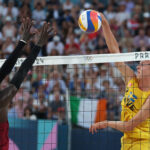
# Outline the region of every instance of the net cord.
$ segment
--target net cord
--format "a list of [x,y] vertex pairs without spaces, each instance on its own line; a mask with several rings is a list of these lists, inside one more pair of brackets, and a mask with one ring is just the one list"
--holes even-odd
[[[86,55],[82,55],[64,56],[56,56],[38,57],[36,60],[33,66],[53,65],[58,65],[75,64],[82,64],[101,63],[122,62],[137,61],[150,60],[150,52],[132,52],[130,53],[126,53],[104,54]],[[15,66],[15,67],[19,67],[25,59],[26,58],[19,58],[16,63]],[[5,60],[6,59],[0,59],[0,67],[1,67]]]

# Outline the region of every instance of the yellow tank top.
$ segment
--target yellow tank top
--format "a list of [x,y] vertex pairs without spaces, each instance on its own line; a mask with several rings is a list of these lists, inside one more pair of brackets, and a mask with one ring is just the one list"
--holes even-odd
[[[145,101],[150,94],[150,91],[146,91],[146,92],[139,89],[138,85],[138,81],[135,77],[128,82],[125,93],[125,95],[122,100],[121,104],[122,108],[121,117],[121,121],[128,121],[134,117],[141,108],[143,105]],[[138,126],[133,129],[133,131],[125,132],[124,134],[124,138],[134,138],[139,139],[137,138],[144,139],[150,139],[150,118],[149,118],[143,122]]]

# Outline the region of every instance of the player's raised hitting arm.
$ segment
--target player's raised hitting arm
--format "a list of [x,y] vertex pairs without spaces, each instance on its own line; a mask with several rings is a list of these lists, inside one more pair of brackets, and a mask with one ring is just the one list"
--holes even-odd
[[[108,22],[102,13],[100,13],[102,20],[102,28],[105,40],[106,40],[106,43],[110,52],[113,53],[120,53],[119,47],[117,42],[111,30]],[[132,69],[127,65],[123,62],[118,62],[114,64],[116,65],[116,66],[120,71],[125,80],[126,85],[127,84],[129,80],[135,76],[135,75]]]

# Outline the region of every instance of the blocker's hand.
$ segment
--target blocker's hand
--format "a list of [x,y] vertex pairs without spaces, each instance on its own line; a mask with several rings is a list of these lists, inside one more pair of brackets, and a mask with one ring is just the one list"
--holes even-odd
[[52,27],[51,28],[50,23],[47,23],[45,22],[41,30],[37,36],[38,36],[38,40],[36,44],[37,45],[41,47],[45,45],[47,42],[48,38],[49,38],[54,35],[54,31]]
[[28,18],[23,18],[22,21],[21,27],[23,34],[22,35],[22,39],[27,42],[31,39],[30,38],[34,36],[37,31],[36,29],[31,31],[31,29],[34,23],[34,21],[32,21],[27,17]]
[[98,129],[103,129],[107,127],[108,127],[108,121],[104,121],[96,123],[95,123],[92,125],[91,126],[89,129],[89,133],[90,131],[93,135],[95,131],[96,133]]

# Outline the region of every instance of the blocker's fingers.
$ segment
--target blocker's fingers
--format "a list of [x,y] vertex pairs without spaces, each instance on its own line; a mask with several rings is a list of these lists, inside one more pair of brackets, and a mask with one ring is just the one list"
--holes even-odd
[[33,19],[32,22],[30,19],[30,25],[29,23],[28,29],[30,30],[34,23]]
[[49,27],[47,31],[49,33],[53,31],[54,30],[53,27]]
[[32,23],[30,19],[29,18],[28,23],[27,29],[30,30],[30,29],[32,25],[31,23]]
[[22,21],[21,28],[24,29],[25,27],[25,18],[23,18]]
[[24,24],[22,23],[20,28],[22,32],[24,29]]
[[47,24],[45,21],[44,23],[41,30],[40,35],[40,36],[44,36],[42,35],[45,34],[45,28]]
[[28,29],[29,23],[30,23],[29,20],[30,22],[29,17],[27,17],[25,23],[26,24],[25,28]]
[[46,23],[44,29],[46,33],[48,28],[48,23]]

